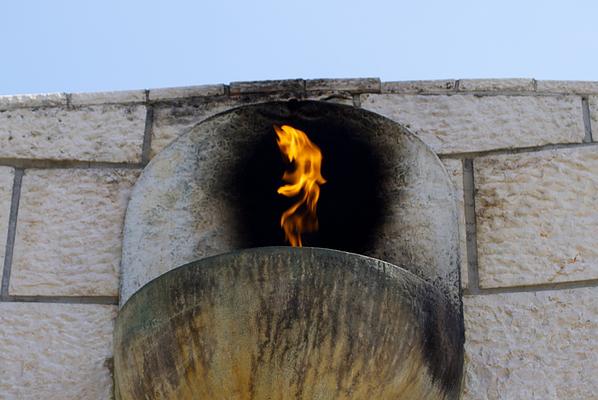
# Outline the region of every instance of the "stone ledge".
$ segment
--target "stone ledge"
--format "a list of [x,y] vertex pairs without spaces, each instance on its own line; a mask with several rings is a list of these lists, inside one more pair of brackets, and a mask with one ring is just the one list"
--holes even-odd
[[286,92],[299,93],[305,93],[305,80],[301,79],[291,79],[289,80],[271,80],[257,81],[235,82],[230,82],[230,95],[237,95],[250,94]]
[[381,89],[381,83],[379,78],[358,78],[352,79],[311,79],[305,81],[306,92],[337,92],[335,91],[354,93],[356,94],[361,93],[379,93]]
[[67,98],[65,93],[49,93],[47,94],[33,94],[11,95],[4,95],[0,96],[0,110],[9,110],[19,108],[29,108],[52,107],[60,106],[67,107]]
[[139,170],[87,169],[54,169],[50,170],[26,170],[23,179],[9,291],[9,295],[48,296],[117,296],[124,216],[131,189],[139,174]]
[[50,400],[81,399],[110,399],[112,394],[112,377],[107,361],[112,355],[112,343],[113,321],[117,310],[116,306],[33,303],[0,303],[0,338],[2,338],[2,352],[0,356],[0,397],[7,399],[39,399]]
[[494,400],[505,399],[592,399],[598,391],[598,380],[595,375],[598,368],[598,310],[596,304],[598,287],[566,290],[522,293],[515,293],[464,297],[466,372],[463,398],[467,400],[480,399]]
[[434,93],[455,92],[456,82],[453,78],[448,80],[434,80],[410,81],[382,82],[381,93],[412,93],[416,94],[421,93]]
[[480,287],[489,288],[530,285],[598,279],[598,236],[594,233],[598,222],[598,146],[590,146],[483,157],[474,159],[478,256]]
[[519,78],[512,78],[508,79],[465,79],[459,80],[459,85],[458,92],[465,92],[472,91],[491,92],[501,91],[506,92],[533,92],[535,89],[533,79]]
[[149,101],[162,101],[185,98],[202,97],[223,96],[226,92],[224,84],[216,84],[212,85],[206,85],[182,87],[177,87],[153,89],[149,89]]
[[598,94],[598,82],[594,81],[569,81],[547,80],[537,80],[537,93],[553,93],[576,94]]
[[145,102],[146,99],[145,90],[133,90],[129,91],[118,91],[74,93],[70,94],[70,105],[74,107],[89,105],[114,104],[141,103]]

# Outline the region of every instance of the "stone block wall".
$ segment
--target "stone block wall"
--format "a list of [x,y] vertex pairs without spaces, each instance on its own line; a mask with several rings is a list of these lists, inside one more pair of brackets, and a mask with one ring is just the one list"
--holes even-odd
[[112,395],[111,372],[112,327],[118,304],[119,268],[123,219],[130,191],[143,167],[179,134],[205,118],[234,107],[271,100],[314,99],[344,103],[379,113],[406,125],[438,154],[455,182],[455,191],[460,204],[462,279],[466,333],[466,368],[463,399],[593,399],[598,391],[598,209],[598,144],[593,141],[592,129],[598,127],[598,82],[537,81],[532,79],[381,82],[377,79],[303,80],[299,79],[123,92],[0,96],[0,399],[110,399]]

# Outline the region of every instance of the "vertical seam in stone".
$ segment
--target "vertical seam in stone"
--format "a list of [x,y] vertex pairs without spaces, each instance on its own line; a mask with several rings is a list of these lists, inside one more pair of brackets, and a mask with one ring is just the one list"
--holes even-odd
[[142,164],[145,166],[150,160],[151,143],[152,139],[153,129],[154,109],[152,105],[146,105],[146,116],[144,134],[142,148]]
[[468,291],[474,294],[479,292],[479,273],[478,264],[477,241],[476,225],[475,202],[475,189],[474,176],[473,159],[463,159],[463,185],[464,205],[466,229],[466,246],[468,261]]
[[537,91],[537,80],[534,78],[532,78],[532,88],[534,92]]
[[67,93],[65,94],[66,102],[66,108],[67,110],[71,110],[73,108],[72,103],[72,95],[71,93]]
[[18,168],[14,170],[14,176],[11,200],[8,231],[5,251],[5,255],[3,269],[3,274],[0,292],[0,296],[3,300],[7,298],[9,294],[9,287],[12,264],[14,247],[15,243],[17,222],[19,205],[21,192],[22,180],[24,173],[23,169]]
[[454,92],[458,92],[459,91],[460,83],[460,79],[456,79],[458,80],[455,80],[454,88],[453,90]]
[[589,106],[588,97],[582,97],[582,110],[583,120],[585,132],[585,136],[583,142],[586,143],[592,143],[593,141],[591,125],[590,111]]
[[361,103],[360,94],[353,94],[352,98],[353,104],[354,107],[359,108],[361,107]]

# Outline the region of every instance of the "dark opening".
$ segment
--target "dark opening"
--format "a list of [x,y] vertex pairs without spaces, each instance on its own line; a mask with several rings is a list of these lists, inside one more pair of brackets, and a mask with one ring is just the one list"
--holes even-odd
[[238,228],[241,235],[241,247],[253,247],[277,245],[285,245],[284,233],[280,226],[280,215],[297,200],[277,194],[277,188],[283,184],[282,175],[286,169],[291,168],[280,153],[272,124],[287,124],[305,132],[314,143],[320,147],[323,156],[322,175],[327,181],[322,187],[317,209],[319,232],[302,234],[304,246],[322,247],[362,253],[373,247],[377,230],[384,214],[383,199],[379,196],[381,180],[381,165],[372,147],[366,140],[367,135],[363,135],[341,119],[320,118],[316,116],[290,115],[283,119],[275,118],[268,124],[262,127],[257,139],[246,144],[232,177],[235,190],[234,197],[238,205]]

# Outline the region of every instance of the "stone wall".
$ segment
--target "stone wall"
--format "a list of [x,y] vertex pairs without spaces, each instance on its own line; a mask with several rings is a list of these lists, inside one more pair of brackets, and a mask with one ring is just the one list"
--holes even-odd
[[270,100],[298,98],[340,102],[371,110],[408,126],[439,155],[453,179],[460,204],[462,275],[466,332],[466,370],[463,399],[592,399],[598,392],[598,233],[593,228],[598,225],[598,146],[592,139],[592,127],[598,127],[598,82],[535,81],[531,79],[383,82],[373,79],[248,82],[180,88],[103,93],[29,95],[0,97],[0,301],[0,399],[111,399],[111,356],[113,320],[117,310],[120,252],[124,212],[133,183],[149,160],[182,132],[203,119],[233,107]]

